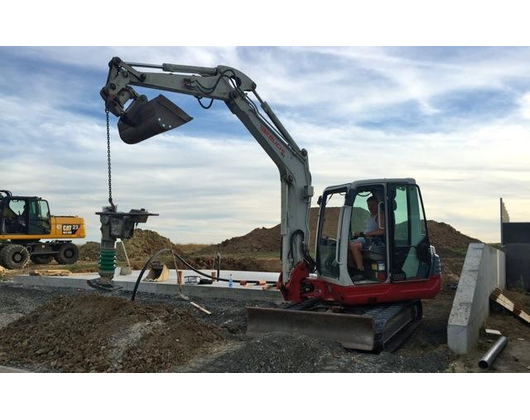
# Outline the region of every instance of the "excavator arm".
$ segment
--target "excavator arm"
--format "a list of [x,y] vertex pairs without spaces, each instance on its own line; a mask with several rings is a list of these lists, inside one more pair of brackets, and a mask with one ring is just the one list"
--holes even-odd
[[[190,121],[192,118],[177,106],[162,95],[150,101],[143,95],[139,95],[132,86],[166,91],[193,96],[200,101],[205,99],[223,101],[244,125],[277,166],[280,174],[281,188],[281,198],[282,278],[287,282],[293,269],[299,262],[306,261],[310,266],[312,262],[308,252],[309,240],[309,211],[313,190],[309,168],[307,151],[299,147],[268,105],[259,96],[256,91],[256,84],[245,74],[231,67],[223,66],[212,68],[167,64],[157,65],[137,63],[126,63],[116,57],[109,62],[109,72],[107,82],[101,91],[101,95],[109,111],[119,118],[118,127],[122,140],[130,144],[137,143],[158,134],[166,132]],[[250,92],[255,96],[267,117],[262,114],[256,105],[249,97]],[[145,69],[157,69],[158,71],[142,71]],[[209,108],[209,104],[200,103],[205,108]]]

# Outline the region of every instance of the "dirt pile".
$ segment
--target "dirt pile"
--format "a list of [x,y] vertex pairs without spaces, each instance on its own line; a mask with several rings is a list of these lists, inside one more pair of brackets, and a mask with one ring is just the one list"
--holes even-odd
[[228,239],[216,245],[206,247],[199,251],[199,255],[204,255],[215,254],[218,250],[223,254],[245,254],[263,252],[267,253],[274,252],[278,252],[280,247],[280,225],[277,225],[271,228],[257,228],[245,235]]
[[[262,227],[254,230],[245,235],[226,240],[217,245],[207,247],[200,251],[200,254],[205,254],[214,253],[217,248],[224,254],[246,254],[260,252],[279,252],[281,240],[280,239],[280,226],[279,224],[271,228]],[[462,250],[466,250],[469,243],[482,241],[463,234],[455,229],[451,226],[445,223],[430,220],[427,222],[431,243],[440,252],[448,253],[455,252],[460,256]],[[318,220],[318,208],[312,208],[310,214],[310,223],[311,241],[313,244]],[[327,214],[328,225],[332,226],[336,226],[339,213],[339,208],[329,208]]]
[[427,224],[431,244],[435,246],[438,251],[450,256],[453,254],[461,255],[462,251],[467,250],[468,245],[473,242],[478,243],[483,242],[475,238],[470,237],[458,231],[448,224],[442,222],[438,222],[428,219]]
[[[213,259],[218,250],[222,255],[222,268],[226,270],[269,271],[281,271],[279,253],[281,244],[280,233],[280,224],[270,228],[263,227],[255,229],[245,235],[228,239],[216,245],[206,246],[199,250],[187,255],[176,244],[170,244],[176,252],[185,256],[188,262],[198,269],[209,269],[214,267]],[[458,279],[469,243],[481,241],[463,234],[447,224],[430,220],[427,222],[431,243],[435,247],[442,260],[442,265],[445,279],[453,281]],[[153,231],[137,229],[133,238],[125,242],[129,258],[134,269],[140,269],[145,261],[153,254],[161,249],[169,247],[170,240]],[[99,254],[99,244],[95,242],[89,242],[85,245],[80,247],[80,261],[96,261]],[[310,212],[311,252],[314,247],[314,236],[317,228],[318,214],[319,208],[312,208]],[[339,208],[328,208],[327,213],[328,226],[335,227],[339,216]],[[173,267],[172,258],[168,255],[162,256],[162,260],[169,266]],[[118,246],[118,260],[124,262],[125,258],[121,246]],[[357,220],[363,220],[366,215],[358,214]]]
[[100,243],[90,241],[85,244],[79,246],[79,260],[84,261],[95,261],[98,259],[100,251]]
[[[131,261],[145,261],[156,252],[162,249],[171,247],[176,252],[181,254],[182,250],[167,238],[151,230],[135,229],[134,237],[124,242],[128,256]],[[99,254],[99,243],[95,242],[87,242],[86,244],[79,247],[80,253],[80,260],[89,261],[97,261]],[[117,244],[117,257],[119,261],[125,261],[125,256],[121,245]]]
[[[221,266],[222,270],[252,271],[269,272],[277,272],[281,271],[281,262],[279,258],[275,259],[271,258],[256,258],[243,254],[243,257],[236,257],[224,256],[223,253],[221,260]],[[186,261],[194,267],[201,270],[207,270],[215,268],[215,264],[214,259],[206,256],[195,257],[187,258]],[[168,267],[173,268],[173,261],[167,261],[166,263]],[[178,269],[184,269],[185,267],[182,263]]]
[[202,324],[189,311],[176,309],[168,305],[143,305],[120,298],[91,295],[76,297],[61,296],[56,298],[25,316],[9,324],[0,331],[0,364],[9,364],[29,367],[40,366],[48,370],[67,372],[157,372],[171,370],[183,364],[206,349],[224,340],[218,328]]
[[[431,243],[436,249],[442,260],[443,271],[445,280],[456,281],[460,275],[468,245],[473,242],[481,242],[481,241],[463,234],[448,224],[429,220],[427,224]],[[235,237],[213,246],[207,247],[200,251],[200,255],[214,254],[218,248],[223,255],[251,255],[255,253],[279,253],[281,244],[280,235],[280,224],[270,228],[258,228],[241,237]],[[310,214],[310,227],[312,248],[314,245],[314,236],[317,229],[318,215],[318,208],[312,208]],[[328,208],[327,213],[328,226],[336,226],[339,215],[339,208]],[[278,257],[273,261],[269,261],[262,267],[251,267],[252,270],[276,271],[280,269],[280,263],[274,264]],[[363,219],[363,215],[359,214],[357,219]],[[256,265],[261,259],[255,259]]]
[[465,235],[458,231],[448,224],[429,220],[427,222],[429,235],[431,244],[435,246],[437,254],[440,256],[442,269],[442,277],[444,281],[457,282],[460,276],[469,244],[475,242],[482,242],[479,240]]

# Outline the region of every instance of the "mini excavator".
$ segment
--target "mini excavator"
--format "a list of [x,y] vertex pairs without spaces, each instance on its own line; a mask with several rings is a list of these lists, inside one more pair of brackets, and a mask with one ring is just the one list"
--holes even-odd
[[[420,189],[412,178],[359,180],[326,188],[318,200],[319,214],[314,260],[309,252],[309,213],[313,191],[308,161],[308,152],[297,144],[270,107],[257,93],[255,83],[241,71],[228,66],[202,67],[168,64],[127,63],[116,57],[110,61],[107,83],[100,92],[108,111],[118,117],[118,132],[125,143],[134,144],[173,129],[193,119],[162,94],[151,100],[134,90],[134,86],[194,96],[205,109],[215,100],[223,101],[231,112],[239,119],[279,169],[281,184],[281,246],[282,268],[277,285],[287,303],[283,309],[248,308],[248,334],[275,332],[299,333],[340,342],[347,348],[370,351],[395,350],[422,318],[421,300],[433,298],[440,292],[441,274],[439,257],[430,243]],[[350,244],[364,228],[367,219],[371,214],[367,206],[367,197],[377,198],[377,219],[383,235],[362,250],[364,271],[360,277],[351,265]],[[204,99],[211,100],[207,106],[202,103]]]

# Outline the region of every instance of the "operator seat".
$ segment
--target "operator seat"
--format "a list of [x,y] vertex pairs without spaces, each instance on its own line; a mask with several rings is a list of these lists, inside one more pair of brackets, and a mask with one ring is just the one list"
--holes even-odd
[[[363,259],[373,261],[382,260],[386,259],[386,245],[379,245],[371,244],[368,249],[364,249],[361,251],[363,255]],[[383,243],[385,243],[385,238],[386,237],[383,236],[379,237]]]

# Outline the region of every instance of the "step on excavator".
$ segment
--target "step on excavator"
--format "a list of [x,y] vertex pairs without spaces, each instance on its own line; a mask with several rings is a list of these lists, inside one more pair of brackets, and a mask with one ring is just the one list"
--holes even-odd
[[[84,219],[77,216],[51,216],[48,202],[40,197],[30,196],[15,196],[9,191],[0,189],[0,265],[9,269],[18,269],[23,268],[30,258],[34,264],[48,264],[54,259],[61,265],[73,264],[78,260],[79,250],[72,240],[85,238],[85,226]],[[41,240],[48,240],[46,243]]]
[[118,133],[125,143],[134,144],[173,129],[192,120],[188,114],[162,94],[151,100],[135,91],[134,86],[194,96],[205,109],[216,100],[222,101],[243,124],[279,169],[281,184],[281,248],[282,270],[277,283],[286,303],[282,309],[248,308],[248,334],[253,335],[272,332],[297,333],[340,342],[347,348],[370,351],[395,350],[422,318],[421,300],[434,298],[441,289],[441,273],[439,257],[430,243],[420,189],[413,178],[360,180],[327,187],[318,199],[319,215],[314,258],[309,253],[309,213],[313,191],[307,151],[298,145],[269,106],[257,93],[255,83],[241,71],[228,66],[200,67],[170,64],[159,65],[125,62],[116,57],[110,61],[107,83],[100,92],[107,110],[119,118]]

